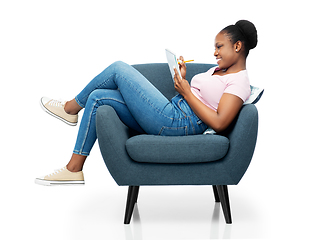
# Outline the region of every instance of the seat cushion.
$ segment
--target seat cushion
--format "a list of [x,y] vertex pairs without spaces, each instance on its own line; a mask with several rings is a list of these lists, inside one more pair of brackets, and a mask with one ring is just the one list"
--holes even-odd
[[225,156],[229,147],[229,141],[226,137],[218,135],[202,135],[180,136],[164,136],[148,135],[142,134],[144,135],[138,135],[128,139],[126,143],[126,149],[130,157],[135,161],[149,163],[195,163],[210,162],[219,160]]

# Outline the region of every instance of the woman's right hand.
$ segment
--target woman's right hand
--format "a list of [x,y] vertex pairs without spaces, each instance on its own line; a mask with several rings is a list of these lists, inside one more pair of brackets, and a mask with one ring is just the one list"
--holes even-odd
[[184,80],[186,77],[186,63],[185,65],[183,56],[180,56],[178,60],[180,60],[179,63],[180,75],[181,73],[181,75]]

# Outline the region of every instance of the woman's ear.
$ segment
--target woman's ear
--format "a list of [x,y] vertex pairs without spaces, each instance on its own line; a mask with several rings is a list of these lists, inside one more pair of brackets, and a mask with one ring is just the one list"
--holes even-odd
[[236,52],[239,53],[241,51],[242,47],[242,42],[241,41],[237,41],[234,46]]

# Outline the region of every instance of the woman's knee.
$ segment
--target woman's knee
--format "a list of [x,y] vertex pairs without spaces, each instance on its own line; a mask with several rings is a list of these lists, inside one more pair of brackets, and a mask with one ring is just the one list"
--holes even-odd
[[122,61],[117,61],[113,63],[109,66],[112,67],[117,70],[120,69],[122,69],[126,67],[128,67],[130,66]]
[[120,91],[116,90],[108,89],[96,89],[89,95],[88,102],[93,104],[102,105],[114,105],[113,102],[125,105],[125,103]]
[[92,91],[88,98],[88,102],[95,102],[102,98],[104,90],[103,92],[103,89],[97,89],[93,91]]

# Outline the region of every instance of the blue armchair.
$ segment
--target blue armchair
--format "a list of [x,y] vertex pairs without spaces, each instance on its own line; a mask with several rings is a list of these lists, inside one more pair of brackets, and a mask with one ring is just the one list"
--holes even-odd
[[[256,144],[258,127],[258,113],[256,108],[252,103],[243,106],[233,123],[223,133],[212,135],[205,134],[189,136],[156,136],[144,134],[138,134],[123,124],[112,107],[108,106],[100,106],[97,112],[97,133],[100,150],[108,170],[118,185],[123,186],[129,186],[124,223],[129,225],[138,194],[140,186],[155,185],[212,185],[215,201],[221,203],[226,223],[232,223],[227,185],[237,185],[245,173],[251,161]],[[158,63],[154,64],[141,64],[133,66],[150,81],[169,99],[176,95],[167,63]],[[187,79],[189,82],[194,75],[208,70],[215,65],[191,63],[187,65]]]

